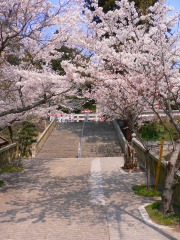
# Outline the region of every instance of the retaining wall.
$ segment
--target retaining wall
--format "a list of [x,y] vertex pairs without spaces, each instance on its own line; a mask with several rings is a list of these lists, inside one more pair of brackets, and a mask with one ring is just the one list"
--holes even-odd
[[33,144],[32,149],[32,157],[35,157],[42,147],[49,136],[53,130],[56,125],[56,119],[54,119],[47,127],[44,131],[40,136],[36,142],[36,143]]
[[0,149],[0,168],[1,168],[9,164],[15,163],[14,162],[14,161],[18,156],[18,148],[16,143],[12,143],[14,144],[11,144]]
[[113,120],[113,125],[119,141],[121,148],[123,153],[125,153],[126,146],[126,142],[127,142],[123,134],[117,121],[115,120]]

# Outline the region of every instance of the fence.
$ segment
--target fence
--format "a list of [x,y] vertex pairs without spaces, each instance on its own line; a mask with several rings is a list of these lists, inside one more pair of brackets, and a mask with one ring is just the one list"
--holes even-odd
[[18,156],[18,148],[16,143],[12,143],[14,144],[11,144],[0,149],[0,168],[1,168],[9,164],[12,164],[14,161]]
[[[135,150],[136,156],[139,162],[146,168],[146,151],[141,143],[135,138],[133,138],[132,142],[132,146]],[[180,171],[177,171],[179,172],[175,174],[175,180],[177,180],[178,184],[177,183],[173,191],[173,200],[175,204],[179,207],[180,207]],[[155,153],[152,151],[150,151],[149,154],[150,170],[153,177],[155,177],[157,168],[158,160],[159,155]],[[127,142],[122,133],[117,121],[113,121],[113,124],[119,140],[123,153],[125,153],[126,146]],[[161,163],[160,173],[159,180],[159,186],[161,186],[163,188],[165,184],[166,174],[166,163],[167,163],[164,158]]]
[[56,125],[56,119],[54,119],[48,126],[40,136],[36,142],[36,143],[33,144],[32,149],[32,157],[35,157],[42,147],[49,136],[53,130]]
[[56,116],[52,116],[51,115],[50,120],[54,120],[56,117],[57,122],[73,122],[88,121],[99,121],[103,120],[97,115],[99,114],[95,114],[90,113],[86,114],[72,114],[62,115],[60,114]]
[[127,142],[121,130],[117,121],[115,120],[114,119],[113,124],[114,128],[118,138],[122,151],[124,154],[126,152],[126,148]]
[[[133,138],[132,143],[133,148],[135,149],[136,155],[136,156],[143,166],[146,167],[146,151],[141,143],[135,138]],[[155,153],[150,151],[149,154],[150,170],[153,177],[155,177],[157,168],[158,160],[159,155]],[[173,200],[176,205],[180,207],[180,172],[175,174],[175,178],[178,182],[175,187],[173,193]],[[161,163],[160,173],[159,178],[159,186],[161,186],[163,188],[165,184],[166,174],[166,164],[167,162],[163,159]]]

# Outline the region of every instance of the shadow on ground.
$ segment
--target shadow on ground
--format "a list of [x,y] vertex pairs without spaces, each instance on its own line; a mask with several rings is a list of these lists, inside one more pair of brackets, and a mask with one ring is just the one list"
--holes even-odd
[[[106,223],[108,213],[108,221],[115,221],[120,222],[126,214],[137,220],[141,223],[145,224],[137,210],[137,206],[142,203],[141,197],[135,196],[131,190],[132,185],[139,182],[139,173],[128,175],[115,172],[111,174],[106,173],[101,176],[103,184],[103,189],[106,201],[106,205],[93,205],[90,200],[91,198],[92,184],[90,181],[96,181],[100,177],[97,173],[92,180],[89,173],[83,173],[79,175],[73,174],[64,177],[58,176],[52,176],[49,166],[50,164],[49,160],[39,160],[33,159],[26,166],[26,170],[21,173],[5,174],[3,177],[7,183],[4,187],[0,189],[0,194],[3,194],[6,199],[4,203],[5,208],[0,208],[0,220],[1,224],[12,223],[20,223],[26,221],[31,221],[31,223],[36,224],[40,222],[44,222],[48,219],[66,219],[70,223],[77,220],[80,222],[88,221],[91,226],[98,223]],[[149,226],[171,240],[176,240],[164,232],[164,231],[152,226]],[[133,228],[135,227],[133,222],[127,222],[128,227]]]

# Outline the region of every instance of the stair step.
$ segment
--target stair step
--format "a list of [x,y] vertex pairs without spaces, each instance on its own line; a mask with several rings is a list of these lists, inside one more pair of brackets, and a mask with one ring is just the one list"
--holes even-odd
[[[84,130],[84,137],[82,140],[82,157],[108,157],[113,156],[113,157],[121,155],[121,150],[118,139],[115,132],[114,128],[111,122],[95,123],[97,122],[86,122]],[[52,158],[77,157],[78,149],[80,138],[82,131],[83,121],[78,123],[62,123],[58,124],[44,144],[37,156],[39,158]]]

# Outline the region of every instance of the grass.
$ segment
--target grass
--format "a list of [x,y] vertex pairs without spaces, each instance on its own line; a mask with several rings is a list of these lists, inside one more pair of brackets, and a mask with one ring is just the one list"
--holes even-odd
[[167,226],[170,225],[179,225],[180,227],[180,214],[173,214],[163,215],[163,214],[160,210],[160,202],[158,201],[156,202],[154,202],[154,203],[147,206],[146,205],[146,210],[152,220],[153,221],[157,223],[158,224]]
[[0,173],[9,172],[22,171],[24,169],[23,166],[8,166],[0,169]]
[[0,188],[4,183],[4,181],[2,180],[0,180]]
[[160,193],[159,192],[154,190],[154,188],[150,188],[150,189],[151,190],[147,191],[147,186],[144,184],[140,185],[136,185],[132,187],[132,189],[136,195],[147,197],[155,197],[160,196]]

